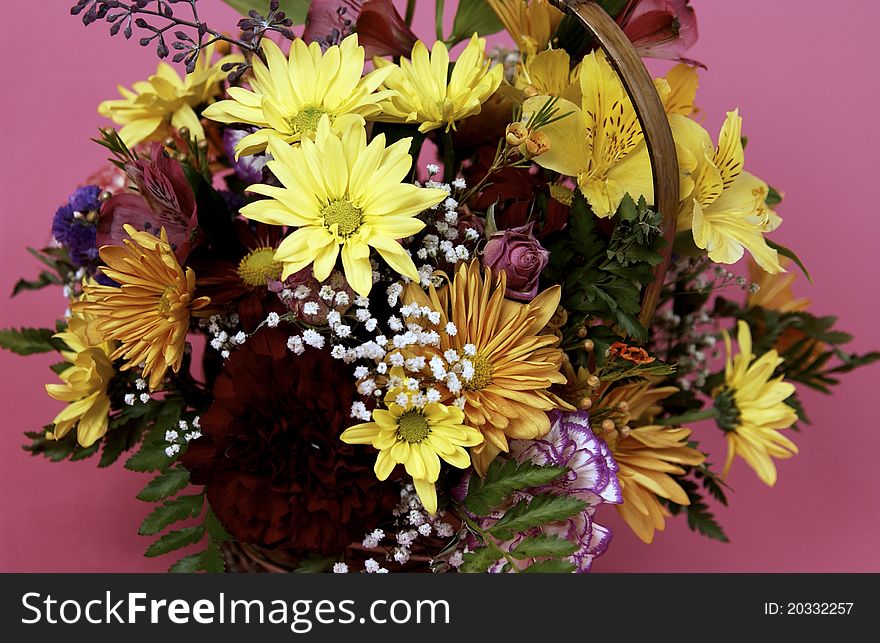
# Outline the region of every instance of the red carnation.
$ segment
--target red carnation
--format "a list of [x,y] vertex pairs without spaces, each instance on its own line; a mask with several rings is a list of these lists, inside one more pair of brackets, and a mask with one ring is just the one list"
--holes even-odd
[[204,485],[212,509],[229,532],[242,543],[290,549],[293,553],[335,555],[389,517],[400,496],[396,484],[378,482],[371,467],[376,454],[341,443],[338,437],[351,422],[349,412],[356,393],[350,369],[324,351],[310,349],[298,357],[286,349],[286,335],[273,329],[262,329],[230,357],[213,387],[214,401],[201,421],[202,437],[191,444],[183,459],[194,483]]

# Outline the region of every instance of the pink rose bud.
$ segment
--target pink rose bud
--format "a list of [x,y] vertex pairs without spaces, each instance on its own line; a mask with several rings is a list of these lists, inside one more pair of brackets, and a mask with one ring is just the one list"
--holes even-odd
[[499,231],[492,234],[485,248],[482,259],[483,265],[494,271],[504,271],[506,275],[506,297],[522,301],[531,301],[537,294],[539,277],[549,260],[549,252],[543,248],[533,234],[533,221],[523,226]]

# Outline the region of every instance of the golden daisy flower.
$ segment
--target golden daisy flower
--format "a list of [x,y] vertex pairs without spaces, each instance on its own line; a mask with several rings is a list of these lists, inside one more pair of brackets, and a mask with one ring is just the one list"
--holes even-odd
[[442,41],[436,41],[430,54],[423,42],[417,41],[412,50],[411,60],[401,59],[400,66],[378,57],[374,58],[374,63],[379,70],[390,70],[390,74],[384,82],[384,87],[397,92],[382,104],[382,113],[373,120],[396,122],[420,123],[419,130],[424,133],[444,126],[447,132],[455,127],[455,122],[479,113],[482,105],[497,91],[503,76],[503,65],[491,66],[485,54],[486,41],[474,34],[449,73],[449,51]]
[[95,328],[106,341],[119,341],[121,345],[112,353],[111,358],[127,360],[121,371],[143,363],[143,376],[148,379],[150,390],[155,390],[161,383],[169,367],[177,373],[182,363],[191,313],[207,306],[210,300],[206,297],[194,299],[195,275],[192,269],[183,270],[176,259],[163,227],[158,238],[147,232],[141,232],[126,224],[124,228],[131,238],[124,240],[124,246],[105,246],[100,249],[100,258],[106,266],[101,268],[104,274],[118,283],[119,287],[88,284],[84,286],[85,298],[71,306],[74,312],[94,317]]
[[426,293],[417,283],[408,283],[403,300],[440,312],[439,328],[444,330],[451,321],[456,334],[440,333],[440,345],[420,347],[428,363],[434,357],[448,361],[451,354],[474,370],[470,377],[462,374],[460,391],[441,381],[435,385],[445,402],[459,397],[464,399],[465,423],[483,433],[485,442],[470,451],[476,470],[483,475],[498,452],[508,452],[508,439],[533,439],[545,435],[550,429],[550,422],[546,412],[553,409],[575,410],[549,390],[552,385],[565,383],[566,379],[560,371],[565,355],[557,346],[560,340],[553,334],[540,334],[557,309],[560,298],[560,286],[555,286],[542,292],[529,303],[520,303],[505,299],[506,279],[503,271],[494,276],[488,267],[481,276],[479,261],[459,265],[451,283],[437,290],[432,285]]
[[437,498],[435,484],[440,473],[440,457],[455,468],[466,469],[470,464],[470,457],[464,447],[473,447],[484,441],[479,431],[464,425],[464,413],[458,408],[434,402],[420,407],[414,406],[410,395],[406,406],[394,402],[403,389],[392,389],[385,398],[389,409],[375,409],[372,413],[373,421],[347,428],[340,437],[342,441],[351,444],[370,444],[379,451],[374,469],[379,480],[386,480],[397,464],[403,464],[408,474],[412,477],[416,491],[426,510],[433,515],[437,510]]
[[558,96],[578,105],[581,101],[581,91],[579,81],[579,66],[572,68],[569,54],[564,49],[549,49],[525,58],[518,64],[513,86],[522,91],[525,97],[539,96]]
[[486,0],[518,47],[525,54],[533,54],[546,49],[564,14],[546,0]]
[[119,133],[124,142],[130,147],[147,140],[160,140],[169,133],[169,126],[175,129],[187,127],[196,139],[205,139],[205,133],[194,108],[211,101],[220,93],[220,84],[225,75],[221,66],[241,56],[226,56],[214,64],[210,63],[213,52],[212,46],[203,52],[193,73],[180,77],[173,67],[164,62],[160,62],[156,73],[147,80],[134,83],[131,91],[119,85],[118,90],[123,99],[103,101],[98,108],[99,114],[122,126]]
[[354,33],[323,53],[317,41],[307,45],[302,39],[295,39],[291,45],[289,56],[285,56],[277,45],[269,39],[263,39],[262,48],[268,65],[254,57],[251,90],[230,86],[227,91],[231,99],[216,102],[204,111],[204,117],[224,123],[245,123],[259,127],[258,131],[243,138],[236,146],[236,155],[250,155],[265,150],[270,137],[279,137],[290,145],[315,134],[319,122],[325,114],[329,117],[335,131],[341,132],[354,123],[361,123],[380,112],[379,102],[393,95],[392,90],[375,91],[392,70],[379,68],[363,77],[365,53]]
[[[663,531],[668,512],[661,502],[661,498],[683,505],[689,505],[689,498],[673,476],[685,474],[684,466],[697,466],[703,463],[706,455],[687,445],[690,429],[678,427],[655,426],[651,424],[652,418],[662,410],[658,403],[678,391],[675,386],[657,387],[647,380],[612,388],[594,406],[598,409],[612,410],[615,427],[600,436],[608,443],[620,468],[618,475],[624,502],[617,506],[618,513],[643,542],[652,543],[655,530]],[[630,423],[647,425],[630,428]]]
[[753,362],[751,330],[745,321],[739,320],[738,325],[737,342],[740,352],[733,357],[730,337],[725,331],[724,338],[727,354],[724,383],[714,394],[714,406],[718,413],[715,421],[726,433],[728,449],[723,475],[727,475],[736,454],[742,457],[766,485],[772,486],[776,483],[777,471],[772,458],[787,459],[798,453],[796,445],[778,431],[791,427],[798,420],[795,410],[783,402],[796,391],[792,384],[783,381],[783,376],[771,379],[776,369],[783,361],[776,350],[770,350]]
[[60,352],[70,366],[58,375],[65,384],[47,384],[45,388],[49,396],[60,401],[68,402],[67,406],[56,415],[51,436],[58,440],[63,437],[76,426],[78,443],[84,447],[89,447],[106,433],[109,423],[110,401],[107,391],[108,386],[115,373],[111,356],[114,350],[114,343],[103,341],[90,324],[90,320],[83,313],[74,312],[69,320],[67,330],[53,336],[63,341],[69,350]]
[[386,147],[384,134],[377,135],[367,146],[365,128],[357,122],[343,131],[341,138],[332,132],[329,119],[326,115],[319,123],[315,140],[303,139],[301,146],[293,147],[276,138],[271,139],[268,148],[274,159],[268,166],[284,187],[257,184],[249,187],[249,191],[271,197],[248,204],[240,210],[244,217],[269,224],[296,227],[295,231],[282,241],[273,258],[283,264],[282,280],[312,263],[317,281],[327,280],[341,252],[345,276],[354,291],[363,296],[368,295],[372,287],[371,246],[397,272],[415,280],[420,279],[413,261],[397,240],[416,234],[426,225],[415,216],[440,202],[448,196],[444,190],[423,188],[404,181],[413,163],[409,153],[411,139],[406,138]]
[[[750,259],[748,265],[750,281],[758,286],[757,292],[751,292],[746,299],[748,308],[758,307],[783,313],[807,311],[811,303],[809,298],[795,298],[792,288],[792,284],[798,276],[794,273],[783,273],[771,274],[762,269],[754,260]],[[784,270],[792,261],[785,257],[780,257],[780,265]]]

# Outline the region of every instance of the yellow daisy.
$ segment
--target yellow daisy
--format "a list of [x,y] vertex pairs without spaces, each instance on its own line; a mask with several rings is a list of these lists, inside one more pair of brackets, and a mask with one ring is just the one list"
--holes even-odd
[[126,359],[123,371],[143,363],[143,376],[148,379],[150,390],[155,390],[161,383],[169,367],[177,373],[182,363],[191,312],[204,308],[210,301],[206,296],[194,299],[195,275],[192,269],[183,270],[176,259],[163,227],[158,238],[146,232],[141,232],[126,224],[125,229],[131,239],[124,240],[124,246],[103,246],[99,255],[106,266],[101,271],[121,287],[88,284],[84,286],[84,299],[72,305],[74,312],[94,317],[95,328],[106,341],[119,341],[121,345],[111,355],[112,359]]
[[727,475],[736,454],[743,458],[766,485],[772,486],[776,483],[777,471],[772,458],[787,459],[798,453],[796,445],[778,431],[791,427],[797,420],[796,411],[783,402],[796,391],[793,385],[783,381],[783,376],[771,379],[775,370],[783,361],[775,350],[770,350],[753,362],[751,333],[747,323],[739,320],[737,340],[740,353],[733,357],[730,337],[725,332],[724,337],[727,354],[724,383],[714,394],[715,408],[718,412],[717,423],[727,434],[728,451],[723,474]]
[[691,432],[688,428],[651,425],[652,418],[662,410],[658,403],[678,391],[675,386],[655,387],[650,382],[642,381],[614,388],[597,403],[597,407],[616,409],[625,408],[615,420],[615,428],[600,435],[607,441],[620,468],[618,475],[624,502],[617,506],[617,512],[643,542],[652,543],[655,530],[663,531],[668,512],[659,499],[670,500],[681,505],[689,505],[689,499],[675,477],[685,473],[684,466],[697,466],[703,463],[706,456],[687,444]]
[[156,73],[147,80],[134,83],[131,91],[119,85],[118,90],[123,99],[103,101],[98,108],[99,114],[122,126],[119,133],[124,142],[130,147],[144,141],[161,139],[169,133],[169,126],[175,129],[189,128],[192,136],[198,139],[205,139],[205,133],[194,108],[211,101],[220,93],[220,84],[225,75],[221,68],[223,64],[241,57],[235,56],[224,57],[214,64],[210,63],[213,52],[213,45],[203,52],[193,73],[180,77],[173,67],[164,62],[160,62]]
[[464,447],[472,447],[481,443],[483,439],[480,433],[474,429],[464,425],[464,413],[458,408],[437,403],[429,403],[422,407],[413,406],[411,397],[406,405],[402,406],[394,401],[402,390],[393,390],[386,396],[387,410],[375,409],[372,413],[373,421],[350,427],[342,433],[340,440],[350,444],[370,444],[379,451],[374,469],[379,480],[386,480],[397,464],[403,464],[408,474],[412,477],[416,491],[426,510],[433,515],[437,510],[437,497],[435,485],[440,472],[440,457],[455,468],[466,469],[470,464],[470,457]]
[[671,116],[676,142],[688,151],[697,163],[693,175],[694,186],[679,211],[677,231],[691,230],[696,246],[707,251],[709,258],[716,263],[733,264],[740,260],[746,248],[765,272],[774,274],[785,271],[779,263],[777,252],[766,243],[763,235],[778,228],[782,220],[765,202],[769,189],[766,183],[743,170],[744,156],[741,136],[742,120],[737,110],[729,113],[719,135],[717,149],[712,143],[708,133],[697,123],[681,115]]
[[[809,298],[795,298],[792,288],[793,283],[797,277],[796,273],[780,273],[772,274],[765,271],[751,258],[748,263],[750,281],[758,285],[757,291],[749,294],[747,300],[748,308],[758,307],[783,313],[807,311],[811,303]],[[783,256],[780,260],[780,266],[784,269],[790,264],[791,260]]]
[[548,49],[531,56],[525,57],[518,66],[514,80],[514,87],[521,90],[525,97],[540,96],[558,96],[576,104],[581,103],[581,92],[579,80],[579,65],[572,68],[569,54],[564,49]]
[[546,49],[564,15],[560,10],[555,7],[547,0],[485,0],[496,14],[523,54],[533,54]]
[[408,284],[403,300],[440,312],[439,330],[451,322],[456,330],[455,334],[441,333],[439,345],[420,347],[428,363],[435,357],[448,361],[453,352],[459,361],[467,360],[474,372],[469,379],[462,375],[461,390],[452,390],[448,383],[437,382],[436,387],[445,402],[459,396],[464,400],[465,423],[481,431],[486,441],[471,451],[476,470],[483,475],[498,452],[508,452],[508,439],[533,439],[545,435],[551,428],[546,411],[554,409],[575,410],[549,390],[552,385],[565,383],[566,377],[559,371],[565,357],[554,334],[540,334],[556,310],[560,299],[560,286],[555,286],[541,293],[528,304],[505,299],[506,279],[503,271],[494,276],[488,268],[481,276],[479,261],[460,265],[451,283],[437,290],[432,285],[426,292],[415,283]]
[[497,91],[503,76],[503,66],[497,65],[491,68],[485,54],[486,41],[474,34],[449,73],[449,51],[441,40],[435,43],[430,54],[423,42],[417,41],[412,50],[411,60],[402,59],[399,66],[381,58],[374,58],[374,63],[378,69],[391,72],[383,86],[397,93],[382,104],[382,114],[374,120],[397,122],[420,123],[419,130],[424,133],[445,126],[447,132],[455,127],[455,122],[481,112],[481,106]]
[[397,272],[417,281],[419,277],[413,261],[397,240],[416,234],[426,225],[415,216],[442,201],[448,195],[444,190],[424,188],[404,182],[413,162],[409,150],[411,139],[405,138],[386,148],[384,134],[377,135],[367,146],[365,127],[356,123],[344,131],[341,138],[332,132],[329,117],[324,116],[319,123],[315,140],[303,139],[300,146],[292,148],[278,138],[270,139],[268,148],[274,158],[268,166],[284,187],[256,184],[248,190],[271,198],[246,205],[240,212],[244,217],[269,224],[298,228],[280,243],[274,258],[283,264],[282,280],[312,263],[315,278],[323,282],[335,266],[341,249],[343,267],[347,281],[358,294],[367,296],[372,288],[371,246]]
[[88,319],[80,313],[74,312],[69,320],[67,330],[54,336],[63,341],[69,350],[61,353],[70,366],[59,375],[64,384],[48,384],[44,387],[51,398],[69,403],[53,420],[52,438],[61,439],[75,426],[77,430],[77,442],[84,447],[89,447],[106,433],[109,423],[110,401],[107,391],[108,386],[115,373],[111,356],[114,350],[114,344],[102,340],[90,325]]
[[263,39],[262,48],[268,65],[254,57],[251,90],[231,86],[227,91],[232,100],[222,100],[208,107],[204,112],[205,117],[224,123],[244,123],[256,126],[259,130],[243,138],[236,146],[236,155],[250,155],[265,150],[270,137],[275,136],[291,144],[314,135],[321,117],[327,114],[335,131],[341,132],[354,123],[361,123],[380,112],[379,103],[394,94],[390,90],[375,91],[392,70],[380,68],[362,77],[365,55],[355,33],[323,52],[316,41],[308,45],[300,39],[293,40],[288,58],[270,39]]

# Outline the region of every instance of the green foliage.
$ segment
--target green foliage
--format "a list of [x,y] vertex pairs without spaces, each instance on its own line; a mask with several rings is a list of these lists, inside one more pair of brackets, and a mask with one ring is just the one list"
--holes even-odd
[[[304,23],[311,1],[312,0],[280,0],[279,10],[283,11],[288,18],[292,19],[294,25],[300,25]],[[269,7],[269,0],[221,0],[241,14],[246,17],[250,10],[255,10],[262,15],[267,14]]]
[[765,199],[766,206],[773,207],[780,204],[783,200],[783,196],[778,190],[771,186],[769,186],[768,196]]
[[138,499],[149,502],[155,502],[173,495],[185,487],[189,482],[189,472],[183,468],[171,468],[162,473],[151,481],[137,496]]
[[514,535],[550,523],[562,521],[585,509],[587,505],[584,501],[574,497],[546,493],[536,495],[529,502],[523,501],[519,502],[505,512],[495,525],[486,530],[492,535],[502,540],[512,539]]
[[205,529],[203,525],[187,527],[172,531],[164,535],[150,545],[145,552],[145,557],[155,557],[182,548],[200,541],[205,533]]
[[99,443],[94,444],[89,448],[81,447],[77,442],[75,430],[70,431],[62,438],[58,440],[48,437],[47,433],[54,429],[54,425],[49,424],[40,431],[25,432],[25,436],[31,441],[22,448],[33,456],[43,456],[53,462],[57,462],[65,460],[75,461],[85,459],[96,453]]
[[665,242],[659,233],[659,215],[648,209],[643,198],[636,204],[628,196],[623,200],[616,216],[617,224],[611,232],[604,231],[582,194],[576,190],[573,199],[570,216],[570,229],[548,241],[547,245],[551,253],[550,262],[544,274],[549,281],[563,285],[562,304],[571,313],[596,317],[610,322],[616,326],[620,334],[630,336],[638,342],[646,342],[647,332],[638,319],[641,289],[653,280],[652,268],[660,259],[659,251]]
[[56,331],[48,328],[32,328],[24,327],[18,329],[12,328],[0,330],[0,348],[4,348],[16,354],[24,356],[33,354],[64,350],[66,347],[62,341],[53,337]]
[[513,460],[502,461],[496,458],[491,464],[484,478],[475,477],[471,479],[467,495],[463,500],[463,504],[476,515],[488,515],[494,507],[500,506],[507,497],[513,492],[543,485],[557,478],[565,472],[563,467],[541,466],[526,462],[519,464]]
[[475,32],[484,37],[502,30],[503,26],[495,13],[485,0],[460,0],[453,24],[452,32],[446,42],[450,46],[470,38]]
[[[505,559],[505,569],[520,569],[519,561],[528,561],[530,573],[557,573],[573,571],[574,566],[564,559],[576,550],[576,544],[541,531],[542,526],[565,520],[585,509],[586,503],[575,497],[550,493],[534,494],[535,490],[564,474],[566,468],[495,460],[490,466],[484,478],[471,477],[467,494],[457,509],[462,520],[482,544],[465,555],[461,571],[467,573],[483,573],[499,560]],[[473,518],[494,516],[503,510],[502,516],[493,524],[483,529]],[[518,539],[518,544],[511,547],[503,543]],[[523,492],[525,497],[520,498],[518,494]]]
[[690,502],[686,507],[672,502],[666,503],[672,515],[679,515],[684,509],[687,516],[688,527],[706,537],[726,543],[730,541],[710,510],[699,490],[697,483],[688,479],[678,478],[678,482],[687,495]]
[[812,283],[812,279],[804,264],[794,251],[770,239],[765,239],[768,246],[776,250],[777,253],[792,260],[799,267],[810,283]]

